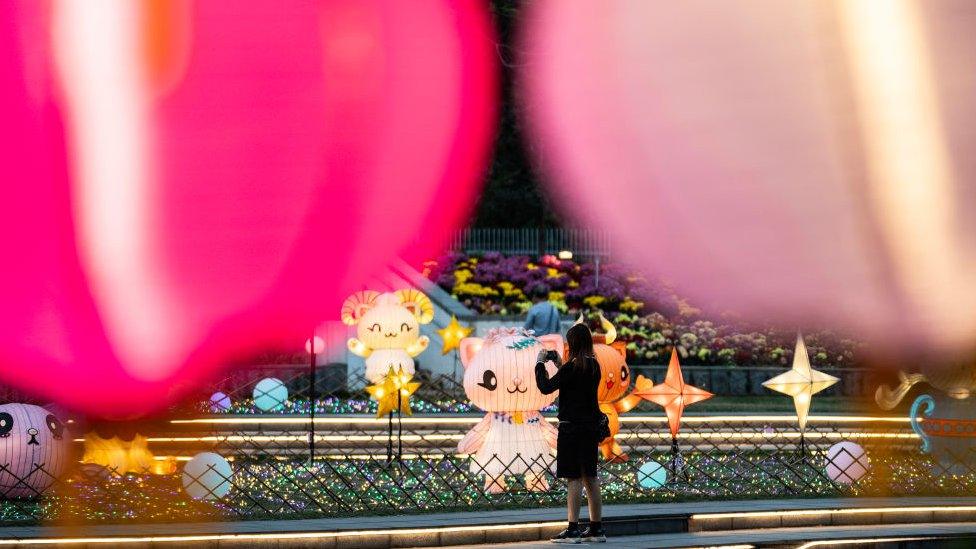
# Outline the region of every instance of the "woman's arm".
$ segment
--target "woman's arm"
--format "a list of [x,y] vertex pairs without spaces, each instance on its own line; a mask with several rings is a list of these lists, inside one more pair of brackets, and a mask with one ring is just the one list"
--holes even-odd
[[[543,361],[544,357],[542,352],[540,352],[535,369],[535,373],[537,386],[542,393],[547,395],[552,393],[559,389],[559,384],[561,368],[550,379],[545,364]],[[561,366],[557,363],[557,367]]]

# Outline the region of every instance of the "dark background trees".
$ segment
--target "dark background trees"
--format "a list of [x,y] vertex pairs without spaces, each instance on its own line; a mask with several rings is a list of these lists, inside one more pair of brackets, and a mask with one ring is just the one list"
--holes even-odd
[[472,227],[551,227],[560,225],[560,219],[540,184],[539,174],[533,165],[529,144],[526,140],[525,121],[515,100],[517,81],[515,71],[519,58],[517,51],[518,15],[525,2],[518,0],[491,0],[491,10],[498,38],[496,49],[500,68],[501,102],[497,127],[497,133],[483,190],[472,220]]

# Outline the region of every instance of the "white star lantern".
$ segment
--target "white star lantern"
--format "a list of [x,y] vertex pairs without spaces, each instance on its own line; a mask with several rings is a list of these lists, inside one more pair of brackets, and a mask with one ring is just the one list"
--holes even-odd
[[801,335],[798,336],[791,369],[763,383],[766,388],[788,395],[793,398],[799,425],[801,432],[805,429],[807,418],[813,395],[820,392],[836,383],[840,379],[816,370],[812,369],[805,344]]

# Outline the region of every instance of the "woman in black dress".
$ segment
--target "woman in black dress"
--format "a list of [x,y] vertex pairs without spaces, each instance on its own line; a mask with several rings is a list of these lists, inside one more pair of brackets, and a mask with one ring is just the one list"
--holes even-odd
[[[551,540],[558,543],[577,543],[584,541],[606,541],[601,522],[601,498],[597,470],[597,457],[600,424],[603,414],[599,409],[597,391],[602,374],[594,355],[592,336],[587,326],[577,323],[566,332],[569,351],[568,361],[550,378],[544,364],[547,360],[553,360],[557,365],[561,362],[558,353],[551,351],[540,352],[535,369],[536,382],[540,391],[547,395],[559,389],[559,423],[557,447],[557,477],[567,479],[568,485],[568,528]],[[589,510],[590,526],[581,534],[578,523],[583,486],[586,490]]]

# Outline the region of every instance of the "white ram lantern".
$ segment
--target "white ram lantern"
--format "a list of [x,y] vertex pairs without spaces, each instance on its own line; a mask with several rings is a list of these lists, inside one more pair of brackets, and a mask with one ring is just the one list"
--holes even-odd
[[[556,447],[557,431],[539,411],[553,403],[558,392],[547,395],[541,393],[536,384],[534,370],[538,353],[544,348],[562,353],[564,340],[557,334],[536,337],[518,328],[498,328],[490,331],[484,339],[471,337],[463,339],[460,344],[460,357],[465,369],[463,383],[467,395],[473,404],[488,413],[459,443],[458,452],[473,455],[470,471],[485,475],[485,489],[492,494],[506,490],[505,475],[523,475],[528,490],[543,491],[549,489],[545,475],[552,462],[552,450]],[[548,366],[550,375],[555,374],[555,366],[550,362]]]
[[430,323],[433,318],[433,306],[428,297],[421,292],[413,289],[403,289],[390,293],[381,293],[370,290],[360,291],[346,299],[341,309],[341,319],[345,324],[357,327],[357,337],[348,339],[348,347],[351,352],[366,359],[366,378],[373,384],[381,382],[392,367],[394,371],[402,371],[412,376],[415,372],[414,358],[427,349],[430,338],[420,335],[420,325]]
[[64,424],[51,412],[39,406],[28,404],[13,403],[0,405],[0,498],[20,498],[40,495],[52,485],[63,474],[68,463],[69,444]]

